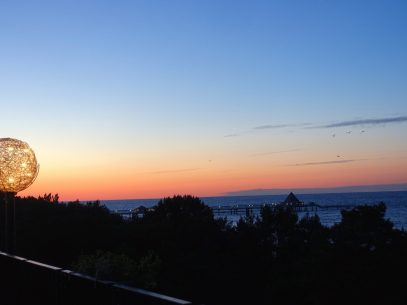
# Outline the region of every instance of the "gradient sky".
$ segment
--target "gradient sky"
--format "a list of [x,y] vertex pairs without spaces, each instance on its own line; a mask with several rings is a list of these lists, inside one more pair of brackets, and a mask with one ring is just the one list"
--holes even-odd
[[41,166],[39,178],[23,195],[38,195],[46,192],[59,193],[64,200],[81,199],[153,198],[187,193],[200,196],[217,195],[231,191],[260,188],[324,187],[407,182],[407,1],[343,1],[222,1],[112,1],[15,1],[0,0],[0,88],[1,122],[0,137],[11,137],[27,141],[36,152]]

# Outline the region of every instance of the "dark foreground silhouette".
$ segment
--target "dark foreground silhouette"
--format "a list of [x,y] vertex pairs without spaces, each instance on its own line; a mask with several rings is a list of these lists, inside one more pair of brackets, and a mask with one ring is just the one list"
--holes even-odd
[[386,205],[382,203],[374,206],[361,206],[349,211],[342,211],[342,221],[331,228],[322,226],[317,216],[311,216],[301,219],[289,208],[272,209],[266,206],[258,218],[249,217],[240,220],[235,227],[225,220],[214,219],[211,209],[202,203],[199,198],[188,196],[177,196],[161,200],[154,211],[148,211],[143,218],[127,220],[111,213],[97,202],[83,204],[72,202],[67,204],[59,203],[57,196],[47,195],[39,198],[16,198],[17,254],[29,258],[66,268],[73,268],[101,279],[114,280],[137,286],[155,290],[199,303],[212,304],[387,304],[405,304],[405,287],[407,276],[407,232],[394,229],[392,223],[385,218]]

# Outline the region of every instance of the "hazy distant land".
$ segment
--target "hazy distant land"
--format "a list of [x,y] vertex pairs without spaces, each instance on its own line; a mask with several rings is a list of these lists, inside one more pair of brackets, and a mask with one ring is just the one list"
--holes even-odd
[[235,191],[227,192],[223,194],[226,196],[245,196],[268,195],[279,195],[286,194],[292,192],[299,194],[311,194],[338,193],[365,192],[374,192],[397,191],[407,191],[407,182],[402,184],[385,184],[369,185],[347,186],[340,187],[320,188],[289,188],[259,189],[255,189]]

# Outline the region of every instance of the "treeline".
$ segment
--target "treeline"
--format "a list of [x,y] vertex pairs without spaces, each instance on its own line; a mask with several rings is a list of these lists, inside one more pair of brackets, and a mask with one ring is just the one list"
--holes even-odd
[[141,218],[126,221],[97,202],[82,204],[78,202],[59,203],[57,196],[46,195],[42,197],[16,198],[17,255],[47,263],[84,272],[100,278],[120,281],[155,290],[201,303],[219,305],[260,304],[405,304],[404,291],[407,274],[407,235],[405,231],[395,229],[390,221],[385,218],[386,205],[382,203],[374,206],[361,206],[349,211],[342,211],[342,221],[332,227],[324,227],[317,216],[309,216],[299,219],[296,213],[289,208],[272,209],[265,206],[259,216],[242,218],[237,224],[233,225],[224,219],[215,219],[211,210],[198,198],[190,196],[176,196],[159,201],[154,211],[149,211]]

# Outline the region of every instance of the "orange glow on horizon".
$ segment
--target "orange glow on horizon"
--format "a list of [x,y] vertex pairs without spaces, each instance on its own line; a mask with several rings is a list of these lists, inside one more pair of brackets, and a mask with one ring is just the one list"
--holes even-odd
[[144,171],[134,172],[123,167],[119,168],[95,168],[91,170],[57,171],[45,168],[40,174],[35,184],[18,195],[25,196],[30,195],[37,196],[46,193],[58,193],[63,201],[78,200],[138,199],[159,198],[180,194],[189,194],[197,196],[220,196],[228,192],[255,189],[325,188],[358,185],[389,184],[405,183],[407,179],[407,161],[372,160],[343,164],[332,164],[309,166],[287,166],[288,162],[284,162],[266,167],[253,163],[243,164],[239,167],[231,168],[213,166],[205,168],[181,167],[186,170],[170,171]]

